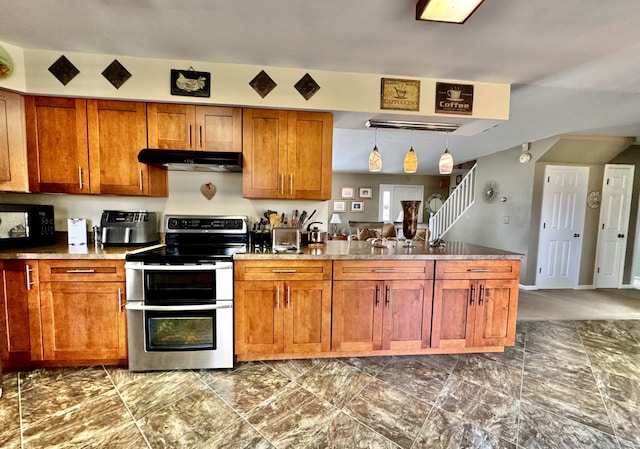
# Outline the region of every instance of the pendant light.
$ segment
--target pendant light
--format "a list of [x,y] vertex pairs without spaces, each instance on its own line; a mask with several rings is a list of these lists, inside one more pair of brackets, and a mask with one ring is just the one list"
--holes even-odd
[[413,148],[413,129],[411,132],[411,145],[410,149],[407,153],[404,160],[404,173],[414,173],[417,171],[418,163],[417,155]]
[[380,172],[382,168],[382,158],[380,153],[377,147],[377,128],[376,126],[375,131],[374,147],[370,153],[369,157],[368,166],[370,172]]
[[452,156],[448,151],[448,138],[449,132],[446,135],[446,144],[444,153],[441,156],[439,162],[439,173],[443,175],[446,174],[451,174],[453,170],[453,160]]

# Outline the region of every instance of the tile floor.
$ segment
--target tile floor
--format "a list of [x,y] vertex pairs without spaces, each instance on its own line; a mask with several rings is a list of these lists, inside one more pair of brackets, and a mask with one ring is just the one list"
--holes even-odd
[[5,395],[0,401],[0,447],[5,448],[323,448],[431,448],[528,448],[590,448],[640,449],[640,320],[588,321],[519,321],[517,346],[497,354],[340,359],[244,363],[231,370],[130,373],[125,368],[99,367],[5,373]]

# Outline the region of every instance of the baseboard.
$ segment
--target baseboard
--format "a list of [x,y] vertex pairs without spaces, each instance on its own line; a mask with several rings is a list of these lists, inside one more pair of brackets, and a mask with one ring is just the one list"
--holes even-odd
[[527,285],[519,284],[519,289],[522,290],[538,290],[538,288],[534,285]]
[[595,287],[592,283],[591,285],[579,285],[575,288],[573,289],[578,290],[591,290],[595,289]]
[[639,289],[640,289],[640,276],[634,276],[633,285],[634,288]]

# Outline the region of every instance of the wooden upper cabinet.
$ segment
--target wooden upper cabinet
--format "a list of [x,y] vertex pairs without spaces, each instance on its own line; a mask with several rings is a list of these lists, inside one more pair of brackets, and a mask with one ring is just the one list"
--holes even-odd
[[89,166],[87,127],[86,100],[82,99],[26,96],[25,101],[26,128],[30,190],[34,192],[73,193],[90,193]]
[[23,97],[16,93],[0,90],[0,191],[8,191],[25,192],[29,191],[24,119],[25,120]]
[[260,109],[243,109],[243,196],[249,198],[302,199],[317,200],[326,200],[331,198],[332,135],[333,118],[331,113],[291,111]]
[[146,103],[102,100],[88,100],[87,107],[90,172],[90,193],[125,195],[166,196],[166,171],[140,163],[136,159],[139,151],[147,146],[147,118]]
[[146,104],[137,102],[44,97],[25,97],[25,105],[30,189],[34,192],[103,194],[154,196],[167,196],[167,171],[138,163],[137,153],[147,146]]
[[150,148],[186,150],[196,150],[238,152],[242,152],[242,112],[240,108],[210,106],[201,106],[155,103],[149,103],[147,107],[148,121],[148,140]]
[[289,197],[299,199],[312,199],[327,200],[331,198],[332,154],[332,140],[333,118],[331,113],[291,111],[288,115],[288,150],[287,154],[289,177]]

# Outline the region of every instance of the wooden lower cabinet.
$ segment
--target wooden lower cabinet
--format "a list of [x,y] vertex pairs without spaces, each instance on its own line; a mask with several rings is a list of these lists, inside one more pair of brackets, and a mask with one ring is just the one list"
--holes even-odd
[[307,356],[330,351],[331,315],[331,261],[238,261],[234,264],[235,272],[234,312],[235,316],[235,351],[239,360],[277,359]]
[[432,347],[452,350],[470,348],[497,348],[514,344],[517,312],[519,261],[471,261],[467,263],[463,262],[437,262],[434,290]]
[[40,309],[38,287],[38,261],[5,260],[0,262],[1,271],[0,302],[0,323],[2,327],[0,335],[0,355],[4,369],[16,369],[33,366],[35,362],[41,361],[43,357],[42,339],[40,321]]
[[44,360],[52,362],[62,362],[62,364],[87,363],[121,364],[126,363],[127,355],[124,263],[120,261],[85,261],[81,260],[59,261],[44,260],[39,262],[40,295],[42,322],[42,337]]
[[266,357],[288,353],[316,353],[330,351],[331,281],[247,281],[240,283],[236,291],[235,311],[236,317],[236,353],[241,354],[260,354]]
[[419,351],[430,346],[432,280],[407,280],[367,281],[335,281],[333,289],[332,344],[332,351],[361,352],[365,355],[381,350],[402,351]]

